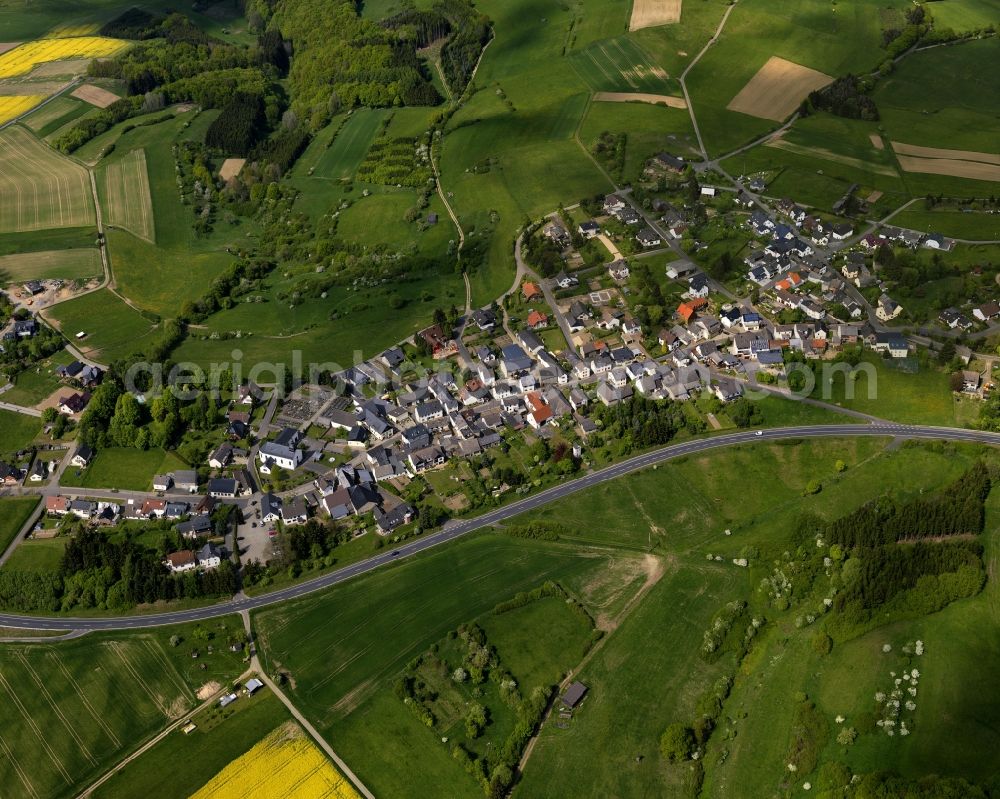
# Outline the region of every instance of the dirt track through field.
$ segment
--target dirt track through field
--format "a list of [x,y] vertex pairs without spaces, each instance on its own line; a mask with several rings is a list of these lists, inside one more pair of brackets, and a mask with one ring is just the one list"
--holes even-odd
[[26,773],[15,758],[13,752],[7,744],[5,740],[0,735],[0,749],[12,765],[18,776],[25,788],[32,797],[38,797],[38,794],[33,785],[28,778]]
[[599,91],[594,94],[594,101],[611,102],[639,102],[657,105],[663,105],[679,109],[686,109],[687,105],[683,98],[665,95],[641,93],[613,92]]
[[893,148],[898,154],[923,158],[946,159],[960,160],[981,163],[1000,165],[1000,154],[961,150],[957,150],[911,145],[892,140],[891,143]]
[[780,122],[792,114],[810,93],[832,82],[833,78],[823,73],[781,58],[772,56],[727,105],[727,109],[759,118]]
[[785,140],[779,136],[766,141],[764,146],[781,150],[808,157],[826,160],[877,174],[894,177],[898,177],[898,174],[892,167],[844,155],[822,148],[804,146]]
[[949,176],[976,180],[1000,182],[1000,165],[995,164],[944,158],[922,158],[898,154],[897,158],[901,166],[905,171]]
[[633,0],[633,6],[629,26],[630,32],[650,27],[677,23],[681,20],[682,0]]

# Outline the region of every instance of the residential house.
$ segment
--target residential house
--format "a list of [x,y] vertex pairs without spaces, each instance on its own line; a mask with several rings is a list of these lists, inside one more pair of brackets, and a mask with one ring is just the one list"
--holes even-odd
[[690,278],[689,285],[687,293],[690,298],[707,298],[709,294],[709,281],[706,275],[699,273]]
[[95,453],[91,447],[85,444],[80,444],[71,460],[72,465],[82,468],[86,468],[92,461]]
[[618,282],[624,282],[629,278],[630,272],[629,266],[627,261],[623,259],[617,259],[608,265],[608,272],[611,277]]
[[236,498],[238,489],[237,482],[234,478],[214,478],[208,481],[207,491],[208,495],[215,498]]
[[873,348],[876,352],[883,353],[887,353],[894,358],[905,358],[909,353],[909,348],[906,338],[902,334],[895,332],[880,332],[875,333],[875,340]]
[[636,239],[642,247],[648,248],[660,245],[663,242],[660,236],[656,231],[649,227],[644,227],[636,235]]
[[221,552],[215,545],[210,542],[206,542],[201,549],[198,550],[195,556],[198,567],[205,569],[210,569],[218,567],[221,563]]
[[541,329],[547,327],[549,323],[548,316],[543,312],[536,309],[532,309],[527,318],[527,324],[530,329]]
[[164,563],[172,573],[180,573],[193,570],[197,568],[198,562],[193,551],[189,550],[182,550],[168,554]]
[[601,232],[600,226],[594,220],[588,220],[579,224],[577,232],[585,238],[590,239],[598,236]]
[[984,322],[988,322],[1000,317],[1000,304],[995,300],[993,300],[973,308],[972,314],[978,320]]
[[886,294],[882,294],[878,300],[876,310],[876,315],[879,320],[884,321],[888,321],[896,318],[902,311],[902,307]]
[[74,393],[68,396],[59,398],[58,403],[58,408],[60,412],[68,415],[73,415],[81,413],[89,403],[91,395],[88,391],[81,393]]
[[233,447],[228,443],[223,442],[209,457],[208,464],[211,468],[220,469],[228,465],[233,460]]

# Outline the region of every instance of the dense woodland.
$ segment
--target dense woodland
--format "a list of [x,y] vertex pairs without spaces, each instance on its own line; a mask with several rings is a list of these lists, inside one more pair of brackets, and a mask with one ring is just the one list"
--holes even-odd
[[841,117],[871,121],[878,121],[880,117],[875,103],[867,93],[870,87],[865,84],[855,75],[847,75],[836,80],[827,86],[811,93],[803,104],[803,111],[815,110],[826,111]]

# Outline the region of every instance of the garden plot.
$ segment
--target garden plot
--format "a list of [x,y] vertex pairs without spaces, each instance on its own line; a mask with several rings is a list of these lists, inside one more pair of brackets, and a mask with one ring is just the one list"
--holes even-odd
[[778,57],[772,56],[729,103],[726,109],[763,119],[782,121],[792,114],[810,93],[831,83],[833,78],[823,73]]

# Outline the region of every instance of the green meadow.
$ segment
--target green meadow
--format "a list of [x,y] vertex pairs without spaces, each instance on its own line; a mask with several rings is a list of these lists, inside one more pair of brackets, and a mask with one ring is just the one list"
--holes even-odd
[[[238,629],[239,621],[221,624],[213,621],[210,632],[221,651],[198,658],[207,670],[193,668],[190,654],[195,630],[192,626],[163,628],[141,633],[92,634],[74,641],[4,645],[0,654],[0,690],[6,710],[4,727],[0,734],[0,776],[6,797],[73,797],[148,738],[195,706],[195,690],[209,680],[227,681],[242,671],[240,660],[225,647],[226,629]],[[172,635],[180,636],[182,643],[175,647],[169,642]]]
[[12,498],[0,498],[0,553],[5,552],[7,548],[15,538],[22,527],[27,521],[38,505],[38,497],[16,497]]
[[[74,344],[92,357],[108,362],[130,355],[141,350],[145,339],[153,332],[154,324],[108,289],[104,288],[62,303],[46,311],[46,318],[52,318],[67,338],[74,340]],[[77,332],[86,332],[86,337],[78,341],[74,339]]]
[[[429,795],[447,783],[449,796],[476,797],[482,790],[465,774],[444,746],[393,693],[392,684],[408,661],[462,623],[472,621],[512,594],[539,586],[548,579],[561,581],[597,575],[608,562],[606,554],[535,542],[483,535],[415,558],[321,594],[279,606],[254,615],[267,669],[288,671],[291,697],[322,733],[335,742],[338,751],[376,795]],[[524,633],[505,629],[503,623],[495,629],[510,650]],[[534,629],[537,636],[546,636],[544,627]],[[560,654],[547,670],[556,671]]]
[[82,470],[72,466],[67,468],[61,481],[61,485],[88,488],[109,488],[139,491],[150,491],[152,486],[152,478],[156,475],[190,467],[175,455],[158,449],[144,450],[112,448],[98,451],[90,465]]
[[[713,156],[730,151],[743,143],[776,127],[778,123],[726,110],[728,103],[773,55],[836,77],[851,72],[858,74],[874,68],[881,59],[879,9],[885,5],[872,0],[832,6],[819,0],[743,0],[733,10],[718,42],[710,48],[688,76],[687,83],[707,148]],[[897,0],[889,5],[903,5]]]
[[9,454],[28,446],[40,433],[42,424],[39,418],[11,411],[0,409],[0,455]]

